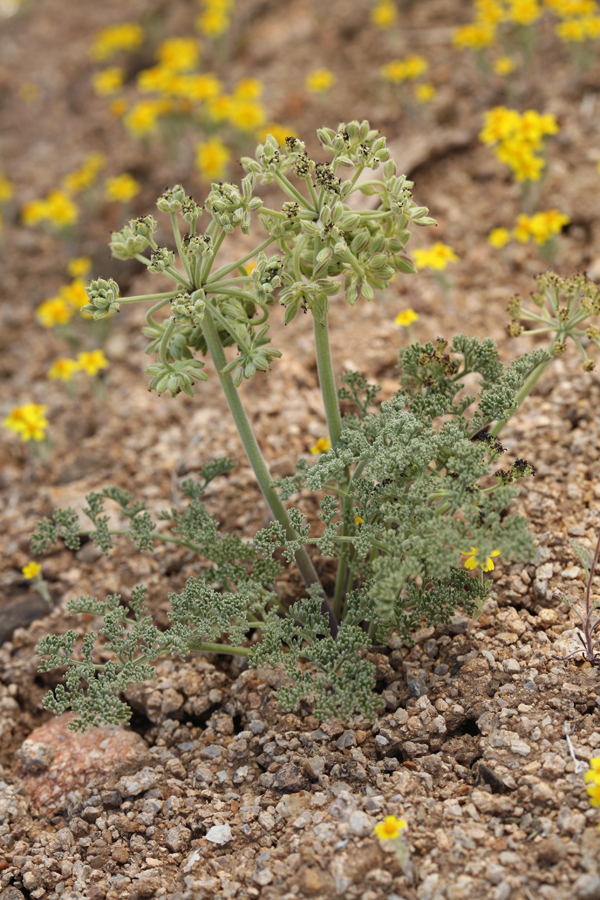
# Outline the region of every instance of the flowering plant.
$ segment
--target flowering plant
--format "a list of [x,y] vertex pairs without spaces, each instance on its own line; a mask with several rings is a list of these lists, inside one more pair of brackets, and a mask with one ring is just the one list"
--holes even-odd
[[[230,412],[273,519],[249,544],[222,532],[202,501],[208,482],[232,468],[231,460],[218,460],[203,467],[200,482],[183,482],[189,506],[159,516],[171,522],[171,531],[158,530],[144,504],[117,487],[87,495],[92,530],[81,533],[74,510],[59,510],[40,523],[31,545],[40,554],[61,537],[74,550],[85,533],[107,554],[114,540],[105,513],[106,500],[116,502],[130,525],[125,532],[143,552],[151,552],[156,541],[167,541],[193,550],[200,558],[198,570],[180,594],[170,594],[172,627],[159,632],[144,609],[145,586],[136,587],[127,608],[115,594],[102,601],[83,595],[69,603],[70,611],[104,615],[104,651],[114,654],[106,664],[95,661],[96,634],[85,636],[81,655],[71,655],[78,635],[48,636],[39,643],[43,671],[67,665],[66,683],[45,697],[45,705],[59,713],[70,707],[77,713],[72,728],[125,721],[130,713],[117,692],[154,676],[151,661],[166,652],[185,657],[193,648],[247,656],[252,664],[281,664],[290,678],[278,695],[287,709],[306,699],[320,716],[371,713],[382,702],[373,692],[376,672],[367,650],[395,630],[405,639],[422,623],[447,622],[458,606],[474,615],[490,588],[460,563],[464,547],[483,572],[493,556],[528,558],[534,546],[524,519],[505,513],[516,492],[513,482],[534,472],[524,459],[493,473],[503,448],[487,428],[510,417],[525,381],[548,357],[539,350],[502,367],[494,341],[465,337],[408,346],[400,354],[401,386],[389,401],[377,404],[378,389],[357,372],[347,373],[337,391],[328,337],[329,299],[341,292],[349,305],[372,300],[398,273],[413,274],[416,268],[405,252],[412,227],[433,224],[427,210],[412,201],[412,183],[397,173],[384,139],[364,121],[317,131],[327,162],[311,160],[300,140],[289,137],[282,146],[272,135],[241,163],[247,173],[240,186],[214,183],[204,205],[208,227],[199,229],[203,209],[178,186],[165,192],[156,204],[173,222],[173,249],[156,245],[154,217],[137,218],[112,235],[111,250],[118,259],[135,258],[174,281],[169,292],[122,298],[116,281],[97,278],[88,286],[85,313],[101,320],[128,303],[149,302],[144,331],[156,360],[147,369],[153,391],[193,395],[197,383],[207,379],[200,356],[211,356]],[[301,309],[313,316],[315,353],[329,436],[316,446],[314,465],[300,458],[296,475],[273,481],[237,389],[242,381],[270,368],[282,354],[269,340],[269,317],[277,307],[290,324]],[[228,235],[238,229],[247,235],[258,223],[267,235],[243,258],[220,264],[219,251]],[[297,563],[306,591],[289,609],[279,601],[273,587],[282,568],[281,555],[288,564]],[[301,487],[314,492],[320,501],[319,529],[292,503]],[[258,183],[278,185],[284,196],[281,208],[267,208],[254,191]],[[331,582],[316,570],[310,548],[337,561],[337,574]],[[349,197],[360,192],[377,194],[381,205],[373,211],[350,208]],[[464,395],[464,377],[479,376],[478,396]],[[382,176],[359,181],[362,172],[382,166]],[[354,412],[342,418],[339,399],[352,403]],[[251,630],[262,636],[249,647],[244,638]],[[156,314],[167,306],[171,314],[161,321]],[[245,265],[251,258],[257,263],[249,275]]]

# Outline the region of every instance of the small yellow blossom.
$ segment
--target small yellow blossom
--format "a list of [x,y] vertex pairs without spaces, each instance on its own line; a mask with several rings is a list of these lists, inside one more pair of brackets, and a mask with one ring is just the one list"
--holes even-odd
[[86,256],[72,258],[67,265],[67,273],[73,278],[78,278],[87,275],[91,269],[92,265],[91,259]]
[[39,88],[35,83],[29,82],[24,82],[19,86],[19,90],[18,92],[21,99],[26,103],[31,103],[36,100],[39,95]]
[[314,70],[308,74],[305,80],[305,85],[307,90],[312,93],[325,93],[332,87],[336,80],[335,75],[329,70],[324,68]]
[[385,817],[383,822],[377,824],[374,829],[374,834],[381,840],[394,840],[398,838],[404,828],[406,828],[406,822],[402,819],[397,818],[396,816],[391,815]]
[[501,3],[496,0],[475,0],[476,21],[491,24],[496,24],[504,20],[506,13]]
[[266,119],[266,110],[260,102],[239,100],[234,97],[231,106],[228,117],[230,121],[235,127],[241,131],[254,131],[262,126]]
[[94,74],[93,79],[93,85],[95,93],[100,96],[109,96],[118,93],[123,84],[124,78],[124,72],[122,68],[116,66],[107,68]]
[[588,794],[590,797],[590,803],[592,807],[596,807],[600,806],[600,756],[589,760],[590,769],[584,774],[584,781],[587,783],[591,782],[586,789]]
[[25,206],[22,211],[23,221],[26,225],[35,224],[41,221],[47,221],[59,229],[74,224],[77,220],[79,211],[77,206],[71,198],[63,191],[56,189],[49,193],[44,200],[35,200]]
[[356,525],[365,523],[364,522],[364,520],[361,516],[355,515],[355,523]]
[[0,205],[6,204],[10,201],[14,194],[14,187],[12,183],[0,172]]
[[59,298],[65,301],[78,310],[89,303],[89,299],[85,291],[85,284],[84,280],[80,278],[76,278],[70,284],[61,286],[59,293]]
[[542,10],[539,4],[539,0],[508,0],[509,9],[508,12],[508,18],[517,24],[525,26],[530,25],[542,15]]
[[78,354],[77,361],[79,368],[91,376],[96,375],[100,370],[108,367],[108,361],[100,348],[89,352],[81,352]]
[[225,176],[231,156],[231,152],[222,142],[217,136],[207,142],[196,144],[196,166],[203,180],[208,181],[217,180],[222,180]]
[[464,563],[465,568],[473,570],[479,567],[486,572],[494,570],[495,566],[492,558],[500,555],[500,550],[493,550],[487,558],[483,562],[478,559],[478,547],[471,547],[470,551],[461,551],[461,553],[467,557]]
[[141,186],[137,180],[128,173],[124,173],[118,176],[107,178],[105,182],[104,189],[105,198],[110,201],[114,201],[126,203],[133,199],[141,191]]
[[433,84],[429,83],[423,83],[415,86],[415,97],[418,102],[423,103],[428,103],[436,96],[437,91]]
[[128,102],[123,98],[119,98],[111,102],[109,108],[110,112],[115,118],[119,118],[123,116],[126,112],[128,108]]
[[70,381],[73,376],[80,368],[79,364],[75,360],[67,358],[59,358],[54,361],[47,374],[49,379],[54,380]]
[[428,69],[428,63],[423,57],[415,55],[410,55],[403,59],[392,60],[380,69],[380,76],[385,80],[391,81],[393,83],[401,83],[406,80],[413,80],[417,78]]
[[78,193],[91,187],[96,181],[99,173],[106,163],[106,159],[104,155],[100,153],[91,153],[86,158],[84,162],[78,169],[74,170],[63,177],[62,182],[64,189],[70,193]]
[[162,102],[158,100],[145,100],[137,103],[127,112],[123,119],[124,123],[127,128],[134,136],[139,137],[145,136],[155,130],[158,118],[164,108]]
[[397,16],[397,10],[394,4],[391,0],[377,0],[370,13],[370,21],[377,27],[383,29],[388,29],[395,23]]
[[196,27],[205,37],[212,38],[217,38],[226,32],[230,24],[230,14],[233,4],[233,0],[204,0],[203,5],[203,11],[200,16],[196,19]]
[[21,570],[26,579],[32,579],[36,577],[41,571],[41,564],[34,561],[30,561]]
[[127,22],[108,27],[97,33],[90,51],[92,58],[98,61],[104,61],[119,51],[133,51],[140,46],[144,38],[144,32],[139,24],[132,22]]
[[259,99],[264,91],[264,85],[260,80],[252,78],[244,78],[237,83],[234,90],[234,96],[236,99],[248,101]]
[[32,439],[36,441],[40,441],[44,439],[48,421],[45,416],[48,407],[44,405],[33,403],[27,403],[20,407],[13,407],[8,416],[3,420],[3,426],[8,429],[19,435],[23,441],[28,441]]
[[297,134],[295,130],[289,126],[283,126],[276,123],[271,123],[257,130],[256,138],[262,143],[265,142],[268,135],[272,135],[276,140],[281,148],[284,146],[286,137],[297,137]]
[[319,438],[314,446],[310,448],[310,453],[314,454],[328,452],[331,448],[331,442],[329,438]]
[[419,320],[419,314],[415,312],[412,308],[408,308],[398,313],[394,320],[395,324],[400,326],[407,327]]
[[497,249],[503,248],[510,240],[511,236],[509,230],[499,226],[491,231],[488,236],[488,243],[493,247]]
[[199,44],[197,38],[173,38],[163,41],[159,46],[157,52],[157,57],[161,65],[173,72],[184,72],[192,70],[195,68],[199,58]]
[[45,328],[51,328],[57,325],[67,324],[70,320],[73,314],[73,309],[64,298],[58,296],[44,301],[37,307],[36,316],[40,324]]
[[495,27],[493,23],[483,22],[473,23],[458,27],[454,32],[453,37],[453,43],[460,48],[468,48],[476,50],[480,50],[492,45],[495,40]]
[[221,93],[209,99],[206,105],[206,110],[211,119],[218,123],[229,119],[232,113],[234,102],[233,97]]
[[494,61],[493,68],[495,73],[500,76],[505,76],[511,74],[515,68],[515,62],[508,56],[503,56]]
[[415,249],[413,253],[415,260],[415,264],[418,269],[429,268],[437,270],[444,270],[449,263],[458,262],[459,258],[451,247],[441,242],[436,242],[430,249]]

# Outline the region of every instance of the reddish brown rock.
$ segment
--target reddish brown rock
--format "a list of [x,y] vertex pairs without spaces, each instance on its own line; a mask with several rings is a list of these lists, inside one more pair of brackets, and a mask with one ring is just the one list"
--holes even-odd
[[[81,789],[94,779],[111,772],[120,764],[144,754],[147,750],[147,743],[134,732],[115,726],[108,726],[90,730],[84,734],[70,732],[67,727],[72,718],[69,713],[57,718],[53,718],[39,728],[34,730],[20,748],[16,773],[22,778],[24,787],[39,810],[45,812],[59,808],[69,791]],[[29,756],[34,757],[35,766],[29,762]],[[42,754],[40,745],[47,749]]]

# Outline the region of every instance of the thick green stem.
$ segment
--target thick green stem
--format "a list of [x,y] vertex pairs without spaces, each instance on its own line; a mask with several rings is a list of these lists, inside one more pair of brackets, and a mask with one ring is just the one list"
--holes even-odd
[[[552,361],[552,357],[537,366],[528,378],[519,392],[516,397],[517,409],[518,409],[534,387],[540,377]],[[490,431],[491,436],[498,436],[509,419],[505,419],[497,422]]]
[[327,314],[325,314],[323,324],[314,319],[314,329],[315,347],[319,381],[325,410],[327,425],[332,446],[336,447],[339,443],[342,429],[342,424],[329,343]]
[[[227,363],[212,314],[212,304],[208,303],[202,325],[204,335],[211,357],[216,368],[225,397],[249,462],[252,467],[262,492],[275,519],[284,526],[288,540],[296,540],[297,536],[292,526],[287,512],[272,482],[271,476],[247,416],[240,397],[230,374],[222,372]],[[296,552],[296,562],[307,587],[317,583],[320,587],[320,579],[304,547]],[[337,623],[330,605],[322,588],[323,597],[323,609],[328,613],[332,636],[337,636]]]

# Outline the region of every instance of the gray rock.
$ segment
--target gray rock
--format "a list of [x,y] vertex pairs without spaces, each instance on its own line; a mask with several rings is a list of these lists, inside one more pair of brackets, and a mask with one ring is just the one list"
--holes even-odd
[[256,735],[260,735],[265,730],[266,726],[264,722],[260,720],[254,720],[250,722],[248,727],[252,734]]
[[325,763],[324,757],[316,756],[306,760],[303,765],[303,770],[308,777],[313,781],[317,781],[320,776],[324,773]]
[[356,733],[351,730],[345,730],[336,742],[337,748],[341,750],[348,749],[356,746]]
[[181,852],[187,849],[188,846],[191,839],[191,830],[182,825],[178,825],[168,831],[165,838],[165,844],[171,852]]
[[300,769],[293,763],[289,763],[284,765],[275,773],[272,784],[272,788],[282,793],[296,793],[302,790],[307,789],[309,785],[307,780],[303,775]]
[[161,781],[161,776],[152,767],[145,767],[132,776],[124,776],[119,780],[115,786],[116,790],[124,797],[134,797],[155,786]]
[[24,900],[24,896],[20,890],[15,887],[11,885],[6,888],[0,892],[0,900]]
[[552,834],[541,840],[537,847],[537,858],[539,862],[549,865],[554,865],[566,856],[568,851],[564,844],[556,834]]
[[269,884],[273,881],[274,876],[271,870],[267,868],[261,869],[257,867],[254,872],[252,876],[252,880],[257,884],[261,886],[265,886]]
[[447,626],[449,633],[456,635],[462,634],[466,634],[469,624],[469,618],[461,615],[455,615],[451,617],[450,625]]
[[578,878],[574,885],[574,896],[579,900],[600,900],[600,876],[591,874],[584,874]]
[[511,887],[509,883],[503,880],[496,888],[493,895],[493,900],[509,900],[512,891]]
[[348,822],[350,830],[352,833],[361,837],[365,836],[373,832],[373,830],[376,824],[376,820],[361,810],[355,810],[350,815]]
[[221,745],[216,744],[212,744],[208,746],[201,749],[199,754],[200,758],[205,759],[215,759],[220,756],[225,752],[225,748]]
[[210,828],[206,835],[206,840],[217,845],[222,845],[227,843],[233,839],[230,824],[225,824],[223,825],[217,825]]
[[42,771],[48,767],[54,758],[54,749],[50,745],[29,740],[25,740],[15,755],[19,760],[25,773],[37,773]]

